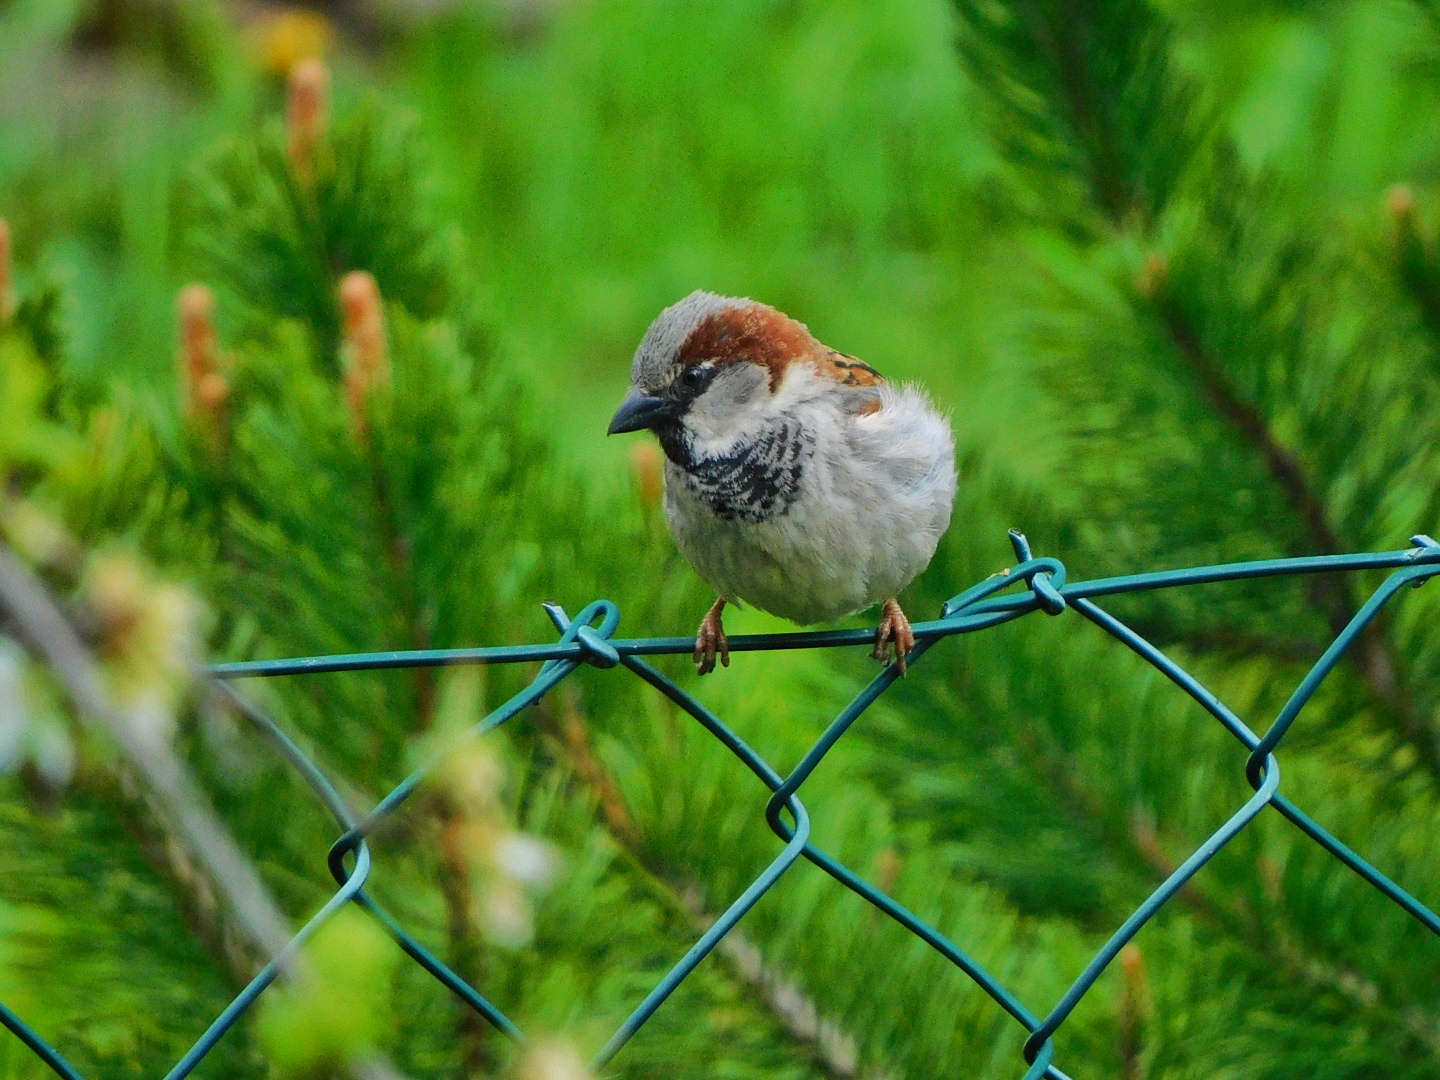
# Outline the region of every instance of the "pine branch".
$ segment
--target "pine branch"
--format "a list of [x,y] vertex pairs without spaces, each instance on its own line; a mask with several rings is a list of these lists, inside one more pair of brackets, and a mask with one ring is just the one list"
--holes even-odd
[[[1174,348],[1192,372],[1208,404],[1263,462],[1268,475],[1276,482],[1302,526],[1307,540],[1290,555],[1329,554],[1350,550],[1330,523],[1328,511],[1300,458],[1279,440],[1264,413],[1238,393],[1220,364],[1205,350],[1195,326],[1178,304],[1169,296],[1156,299],[1159,311]],[[1427,772],[1440,781],[1440,735],[1421,712],[1400,673],[1400,664],[1386,639],[1383,616],[1372,622],[1360,636],[1349,658],[1395,733],[1415,749]],[[1311,579],[1309,587],[1333,634],[1340,634],[1359,606],[1346,581],[1320,576]]]
[[[433,645],[414,578],[414,567],[409,544],[397,520],[396,507],[380,457],[367,449],[367,464],[371,479],[372,497],[380,543],[388,564],[397,594],[397,614],[402,624],[407,649],[426,650]],[[422,731],[432,727],[436,704],[435,672],[429,668],[417,667],[411,670],[411,681],[416,700],[416,710]]]
[[[353,433],[360,446],[368,479],[377,542],[390,572],[395,616],[406,648],[416,651],[430,649],[432,641],[422,605],[410,543],[383,452],[376,441],[384,433],[373,430],[372,417],[392,402],[393,372],[381,298],[373,277],[366,272],[353,272],[342,279],[337,290],[345,317],[340,353]],[[440,849],[443,872],[439,881],[445,913],[450,966],[474,986],[484,984],[487,958],[475,926],[476,898],[464,809],[444,799],[436,809],[441,839]],[[474,1009],[458,1005],[456,1025],[459,1048],[456,1076],[484,1075],[496,1065],[489,1025]],[[420,731],[431,732],[436,723],[437,694],[434,670],[420,665],[409,670]]]
[[[1205,351],[1195,327],[1187,315],[1174,302],[1161,302],[1159,306],[1164,325],[1176,350],[1190,368],[1205,399],[1222,419],[1261,457],[1267,471],[1284,493],[1309,536],[1309,554],[1331,554],[1346,550],[1327,519],[1326,507],[1312,486],[1299,457],[1276,438],[1265,415],[1252,403],[1243,399],[1229,381],[1222,366]],[[1334,610],[1333,600],[1326,609]]]
[[1391,189],[1386,198],[1386,207],[1392,222],[1392,249],[1389,253],[1389,267],[1414,305],[1421,324],[1432,343],[1432,359],[1435,344],[1440,342],[1440,258],[1437,254],[1433,236],[1423,227],[1415,194],[1409,187],[1401,185]]
[[[1227,900],[1218,895],[1203,875],[1192,879],[1178,895],[1186,906],[1214,925],[1240,937],[1250,949],[1276,959],[1289,976],[1324,993],[1333,993],[1346,1001],[1357,1011],[1375,1013],[1382,1010],[1399,1018],[1406,1031],[1433,1053],[1440,1054],[1440,1016],[1427,1014],[1418,1008],[1402,1009],[1385,1002],[1385,986],[1355,969],[1313,959],[1284,924],[1268,921],[1241,896]],[[1165,851],[1152,827],[1137,821],[1132,831],[1133,849],[1162,880],[1181,865]],[[1266,890],[1276,895],[1280,887],[1278,881],[1268,881]]]
[[[1157,682],[1104,639],[1089,649],[1058,621],[1002,643],[977,635],[946,681],[905,715],[878,717],[867,730],[875,750],[870,788],[896,801],[896,816],[919,823],[930,846],[951,847],[950,861],[1008,889],[1024,907],[1067,912],[1089,891],[1096,897],[1077,914],[1105,926],[1176,869],[1201,836],[1235,808],[1218,783],[1243,760],[1243,753],[1168,685]],[[1235,984],[1274,985],[1265,972],[1282,972],[1304,1005],[1284,1024],[1300,1033],[1339,1002],[1374,1039],[1393,1030],[1397,1046],[1431,1054],[1437,1018],[1425,995],[1423,961],[1409,979],[1398,976],[1397,928],[1426,953],[1433,940],[1298,833],[1257,821],[1237,848],[1263,851],[1254,864],[1238,865],[1236,849],[1192,880],[1165,909],[1194,914],[1196,924],[1214,929],[1182,950],[1186,964],[1236,941]],[[1313,794],[1316,782],[1356,788],[1355,800],[1328,806],[1329,816],[1365,831],[1363,850],[1385,868],[1408,867],[1407,886],[1422,897],[1434,894],[1425,859],[1404,838],[1423,828],[1431,801],[1421,782],[1393,795],[1407,810],[1384,830],[1356,825],[1390,812],[1388,797],[1367,798],[1344,750],[1323,763],[1310,747],[1291,747],[1290,780]],[[1064,863],[1043,893],[1034,887],[1036,867]],[[1358,909],[1369,911],[1364,934],[1336,923]],[[1179,930],[1163,917],[1153,934],[1174,944]],[[964,713],[961,723],[936,724],[936,717]],[[1170,1044],[1174,1030],[1155,1037]]]
[[1059,76],[1069,120],[1085,158],[1084,171],[1095,199],[1102,207],[1111,225],[1119,228],[1134,210],[1143,209],[1136,193],[1126,181],[1107,102],[1097,98],[1085,38],[1093,29],[1093,11],[1074,0],[1061,0],[1057,7],[1052,4],[1048,17],[1037,0],[1028,0],[1018,6],[1036,50]]
[[[1125,230],[1137,214],[1147,228],[1160,208],[1149,206],[1144,180],[1151,174],[1142,139],[1128,138],[1124,125],[1160,124],[1158,104],[1172,99],[1183,108],[1178,129],[1194,124],[1182,114],[1199,112],[1187,81],[1168,63],[1166,22],[1147,5],[1121,3],[1102,11],[1068,0],[1025,0],[1018,28],[979,5],[961,4],[977,34],[1002,43],[1001,52],[1032,92],[1045,95],[1055,112],[1050,124],[1081,159],[1089,196],[1115,231]],[[1279,438],[1266,411],[1243,394],[1211,351],[1189,313],[1162,280],[1149,290],[1171,348],[1182,361],[1206,403],[1257,460],[1282,493],[1302,531],[1291,554],[1335,553],[1347,549],[1321,492],[1300,455]],[[1383,617],[1367,628],[1349,657],[1378,706],[1380,715],[1401,740],[1414,748],[1426,771],[1440,780],[1440,734],[1423,714],[1386,635]],[[1358,606],[1352,589],[1343,581],[1317,577],[1309,583],[1313,599],[1332,633],[1339,633]],[[1194,147],[1177,140],[1181,152],[1175,174],[1194,163]],[[1254,318],[1253,312],[1235,312],[1234,318]],[[1111,61],[1109,70],[1099,66],[1105,56]]]
[[1131,617],[1127,619],[1128,624],[1145,638],[1162,647],[1178,641],[1204,654],[1241,660],[1265,657],[1285,665],[1307,664],[1314,661],[1316,653],[1314,642],[1299,636],[1283,637],[1226,629],[1222,630],[1200,627],[1177,632],[1175,627],[1162,621]]
[[[617,782],[590,744],[586,722],[573,695],[562,688],[550,697],[560,701],[560,716],[553,711],[547,698],[535,707],[537,728],[559,748],[594,801],[605,829],[636,867],[663,887],[663,895],[701,934],[713,924],[716,916],[706,909],[700,888],[676,880],[673,872],[650,859]],[[797,986],[782,969],[766,960],[761,949],[737,927],[722,939],[715,952],[726,960],[734,977],[752,991],[798,1044],[809,1048],[817,1065],[836,1080],[894,1080],[890,1073],[860,1070],[856,1039],[834,1021],[826,1018],[817,1003]]]
[[1069,229],[1093,235],[1097,215],[1108,229],[1151,225],[1166,208],[1184,169],[1200,144],[1196,88],[1171,70],[1169,21],[1144,0],[1025,0],[1008,4],[958,0],[956,8],[967,29],[959,43],[973,79],[987,94],[993,132],[1008,164],[1036,166],[1045,179],[1037,184],[1017,174],[1011,197],[1028,187],[1028,209]]
[[[471,855],[462,843],[448,842],[457,835],[465,817],[459,809],[445,804],[437,810],[440,833],[447,840],[441,844],[443,872],[439,881],[445,913],[449,965],[472,985],[483,985],[486,977],[486,956],[474,924],[475,900],[471,869]],[[403,622],[407,649],[428,650],[432,643],[421,608],[409,546],[397,520],[396,507],[380,456],[367,444],[367,464],[371,479],[373,505],[378,525],[378,540],[387,558],[397,596],[397,614]],[[460,1004],[456,1016],[456,1033],[459,1045],[456,1069],[458,1078],[487,1075],[496,1065],[489,1023],[472,1008]],[[434,725],[437,701],[436,683],[433,669],[415,666],[410,673],[420,731],[430,731]]]

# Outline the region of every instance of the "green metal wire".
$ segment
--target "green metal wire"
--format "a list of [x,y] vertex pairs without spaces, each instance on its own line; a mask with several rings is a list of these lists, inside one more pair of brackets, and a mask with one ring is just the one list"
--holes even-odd
[[[1059,559],[1033,556],[1023,534],[1010,532],[1018,563],[1009,571],[978,583],[945,603],[940,619],[916,624],[912,668],[940,639],[977,632],[1038,612],[1057,617],[1073,610],[1146,660],[1210,714],[1246,751],[1245,773],[1255,793],[1203,841],[1121,924],[1044,1016],[1030,1009],[956,943],[812,843],[809,815],[798,797],[802,786],[860,716],[898,678],[894,666],[885,668],[841,711],[788,774],[777,771],[717,716],[641,657],[690,653],[692,638],[615,639],[620,613],[611,601],[597,599],[572,619],[557,604],[544,607],[561,634],[557,643],[485,648],[388,652],[215,664],[207,670],[219,689],[273,744],[333,815],[340,832],[329,853],[329,866],[339,888],[209,1027],[165,1078],[188,1077],[322,924],[351,902],[371,914],[409,956],[503,1034],[519,1042],[524,1034],[503,1012],[425,948],[364,891],[372,867],[366,837],[397,812],[445,755],[441,750],[364,813],[352,810],[326,775],[272,719],[228,683],[243,678],[450,665],[543,662],[532,682],[462,735],[474,739],[510,721],[581,667],[622,668],[665,695],[744,764],[771,793],[763,816],[783,846],[773,859],[635,1007],[598,1054],[596,1066],[610,1062],[746,913],[800,861],[808,861],[936,950],[1025,1030],[1023,1080],[1069,1080],[1055,1064],[1055,1036],[1122,949],[1204,865],[1269,807],[1438,936],[1440,916],[1315,822],[1281,793],[1277,750],[1315,693],[1360,634],[1400,590],[1440,575],[1440,543],[1418,535],[1407,550],[1270,560],[1181,569],[1070,583]],[[1241,579],[1386,569],[1390,573],[1314,664],[1264,734],[1258,734],[1178,663],[1096,602],[1102,597]],[[731,652],[846,646],[871,643],[869,630],[731,637]],[[11,1010],[0,1004],[0,1025],[14,1033],[53,1073],[68,1080],[84,1080],[53,1047]]]

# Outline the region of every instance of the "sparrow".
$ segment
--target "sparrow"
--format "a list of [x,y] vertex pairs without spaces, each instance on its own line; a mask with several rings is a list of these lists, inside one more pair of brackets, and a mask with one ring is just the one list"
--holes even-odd
[[803,324],[760,302],[697,290],[660,313],[643,336],[634,357],[629,391],[609,423],[608,434],[652,430],[664,453],[665,516],[677,547],[717,596],[698,629],[693,658],[701,676],[730,661],[721,615],[724,605],[746,603],[804,626],[828,622],[882,603],[873,656],[884,664],[892,653],[900,675],[916,639],[896,595],[928,565],[950,521],[956,488],[953,436],[948,422],[919,387],[888,383],[872,366],[820,343]]

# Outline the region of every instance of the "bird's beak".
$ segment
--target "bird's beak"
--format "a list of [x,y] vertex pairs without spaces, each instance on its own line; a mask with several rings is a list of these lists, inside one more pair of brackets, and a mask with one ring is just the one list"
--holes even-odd
[[674,417],[675,403],[665,398],[648,396],[633,388],[617,409],[608,427],[607,434],[630,432],[653,427],[657,422]]

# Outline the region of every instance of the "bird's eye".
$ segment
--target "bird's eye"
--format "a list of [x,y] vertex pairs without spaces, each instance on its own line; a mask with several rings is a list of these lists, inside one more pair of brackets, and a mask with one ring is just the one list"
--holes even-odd
[[697,390],[705,384],[710,370],[709,365],[696,364],[685,367],[678,375],[678,381],[684,389],[692,391]]

